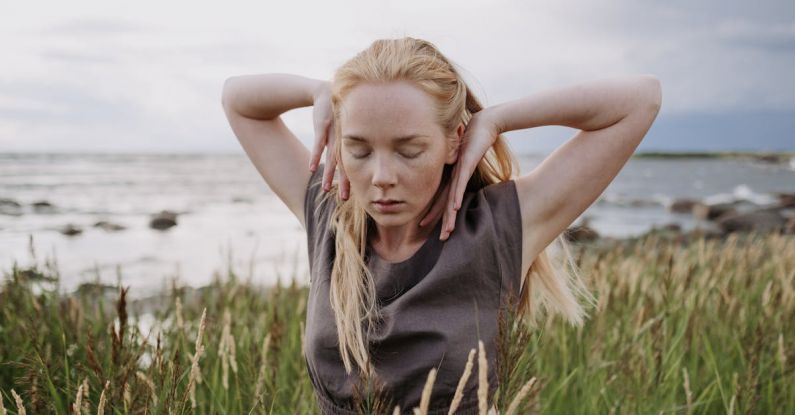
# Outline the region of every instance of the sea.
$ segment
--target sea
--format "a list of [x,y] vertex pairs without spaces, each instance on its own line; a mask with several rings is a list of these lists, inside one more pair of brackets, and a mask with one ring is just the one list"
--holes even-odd
[[[60,275],[59,289],[68,292],[87,282],[129,285],[132,298],[153,295],[168,289],[172,283],[200,287],[233,269],[238,278],[260,284],[308,283],[308,258],[305,234],[298,220],[274,194],[244,154],[84,154],[0,153],[0,275],[6,278],[13,266],[24,267],[48,259],[56,264]],[[773,163],[740,159],[700,158],[632,158],[598,199],[573,224],[586,222],[603,237],[624,238],[641,235],[652,228],[674,223],[686,230],[709,225],[686,214],[669,212],[668,206],[678,198],[693,198],[709,203],[744,201],[765,207],[777,202],[776,192],[795,193],[795,162]],[[164,209],[177,213],[177,225],[164,231],[149,227],[151,217]],[[542,162],[545,155],[519,156],[519,174],[526,174]],[[93,225],[101,220],[124,226],[122,230],[110,231]],[[68,224],[83,231],[70,237],[59,231]],[[49,207],[35,208],[36,202],[49,202]]]

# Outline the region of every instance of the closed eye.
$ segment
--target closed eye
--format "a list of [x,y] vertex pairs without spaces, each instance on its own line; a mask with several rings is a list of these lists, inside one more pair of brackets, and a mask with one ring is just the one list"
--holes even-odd
[[[410,159],[417,158],[421,153],[422,155],[422,151],[412,154],[408,154],[400,153],[401,156],[405,158]],[[359,154],[352,154],[352,156],[356,159],[363,159],[370,155],[370,151],[365,153]]]

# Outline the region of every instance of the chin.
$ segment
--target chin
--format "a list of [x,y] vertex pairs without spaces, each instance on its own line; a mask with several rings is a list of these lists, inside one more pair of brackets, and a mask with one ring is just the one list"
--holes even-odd
[[407,222],[406,216],[407,218],[406,212],[394,213],[387,214],[375,211],[368,213],[373,219],[377,224],[384,226],[391,226],[402,225]]

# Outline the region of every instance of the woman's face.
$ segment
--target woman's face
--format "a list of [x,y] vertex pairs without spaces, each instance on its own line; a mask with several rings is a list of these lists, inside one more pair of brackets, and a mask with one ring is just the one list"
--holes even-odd
[[[424,212],[432,200],[439,186],[445,163],[452,164],[456,159],[456,152],[435,119],[435,110],[432,98],[419,88],[408,82],[394,82],[383,84],[363,84],[352,89],[342,101],[340,116],[342,166],[350,182],[350,199],[358,203],[382,226],[397,226],[407,224]],[[386,209],[380,208],[374,202],[381,199],[392,199],[400,202]]]

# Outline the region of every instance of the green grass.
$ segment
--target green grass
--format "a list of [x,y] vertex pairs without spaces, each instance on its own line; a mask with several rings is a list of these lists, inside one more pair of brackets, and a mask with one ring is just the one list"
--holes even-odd
[[[606,246],[587,245],[576,249],[578,263],[599,304],[583,328],[572,328],[555,317],[533,331],[513,324],[514,316],[505,316],[500,345],[499,387],[495,403],[502,414],[518,391],[531,377],[537,379],[517,413],[795,413],[795,384],[793,343],[795,330],[795,237],[782,235],[733,234],[726,239],[696,239],[685,245],[653,236]],[[308,288],[292,283],[265,288],[245,283],[232,268],[203,290],[175,287],[149,306],[155,319],[151,332],[142,332],[139,314],[143,303],[129,300],[125,289],[107,297],[98,290],[84,289],[73,295],[58,294],[58,269],[47,261],[6,271],[0,289],[0,397],[9,414],[18,413],[11,389],[20,394],[28,413],[69,413],[84,379],[89,389],[82,399],[85,413],[95,413],[107,380],[105,414],[148,413],[256,414],[318,413],[307,374],[301,346]],[[196,409],[192,409],[188,388],[200,317],[206,308],[206,326],[202,343],[205,349],[198,362],[203,382],[195,384]],[[236,353],[218,353],[229,313],[227,333]],[[177,323],[176,299],[182,303],[182,326]],[[267,355],[263,357],[263,341],[269,337]],[[477,376],[477,357],[471,376]]]

